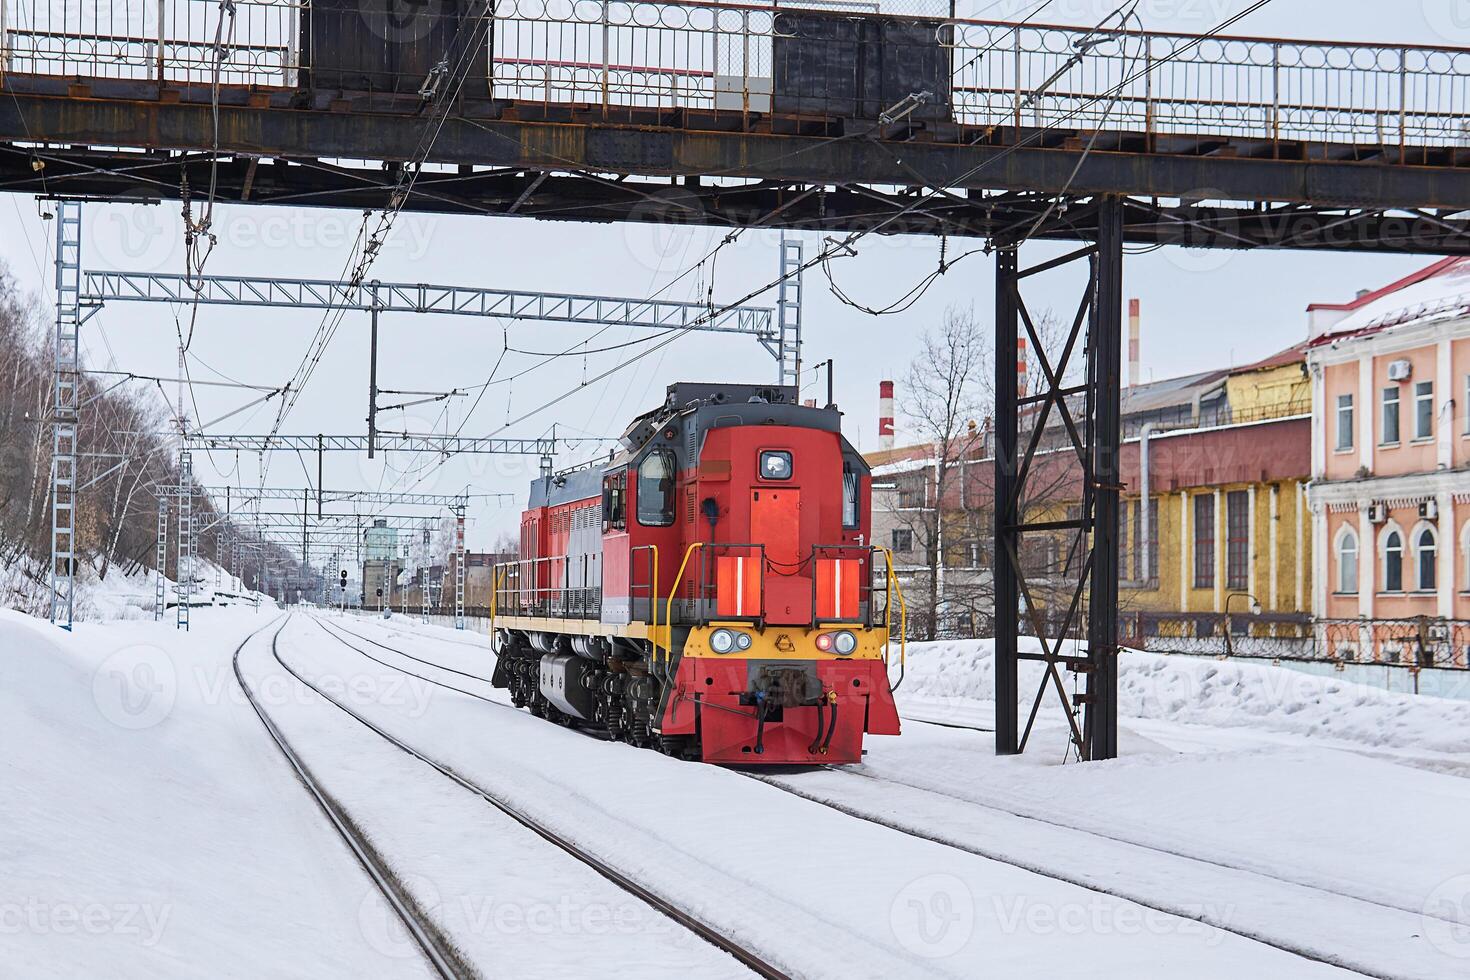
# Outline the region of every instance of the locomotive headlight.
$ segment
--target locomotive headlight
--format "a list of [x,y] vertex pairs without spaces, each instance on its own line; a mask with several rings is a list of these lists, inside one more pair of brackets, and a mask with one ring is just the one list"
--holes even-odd
[[821,633],[815,639],[815,645],[820,652],[834,652],[840,655],[849,655],[856,649],[857,643],[855,635],[849,631],[844,630],[831,633]]
[[709,639],[709,645],[716,653],[723,654],[731,652],[735,647],[737,642],[736,635],[733,631],[721,628],[711,633]]
[[735,635],[737,648],[742,651],[749,650],[753,642],[752,638],[749,634],[742,632],[736,632]]

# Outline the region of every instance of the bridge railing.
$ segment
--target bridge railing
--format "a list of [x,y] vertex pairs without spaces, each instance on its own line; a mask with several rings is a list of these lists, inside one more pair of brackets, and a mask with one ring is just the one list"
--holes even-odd
[[[701,110],[736,117],[739,126],[759,127],[770,113],[821,122],[877,119],[895,112],[912,120],[993,128],[999,142],[1015,129],[1095,130],[1139,134],[1162,144],[1174,135],[1252,141],[1349,143],[1380,148],[1470,146],[1470,49],[1115,31],[977,20],[894,16],[864,0],[819,0],[758,4],[623,0],[497,0],[489,38],[475,55],[466,96],[600,109],[610,116],[640,108]],[[332,85],[417,92],[415,80],[442,56],[430,48],[478,34],[444,20],[452,4],[398,23],[367,2],[360,23],[344,34],[342,5],[316,8],[306,0],[236,0],[232,19],[213,0],[0,0],[4,73],[210,83],[217,63],[222,84],[288,87],[309,83],[313,44],[354,48],[315,52],[319,70],[330,61]],[[901,105],[905,96],[922,94],[917,104]]]
[[0,22],[4,29],[2,73],[213,84],[217,67],[220,84],[295,87],[301,65],[300,46],[302,15],[309,10],[309,0],[235,0],[233,17],[221,11],[220,3],[203,0],[3,0],[0,4]]

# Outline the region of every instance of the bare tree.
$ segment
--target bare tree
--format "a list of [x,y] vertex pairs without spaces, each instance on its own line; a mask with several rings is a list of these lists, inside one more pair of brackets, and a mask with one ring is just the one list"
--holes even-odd
[[914,630],[916,637],[931,640],[937,636],[945,593],[947,516],[964,460],[979,447],[982,431],[979,424],[984,408],[982,378],[990,363],[983,335],[971,309],[948,308],[939,326],[925,333],[920,353],[911,364],[905,383],[904,417],[910,428],[927,448],[926,474],[911,474],[899,488],[898,524],[908,530],[923,558],[925,579]]

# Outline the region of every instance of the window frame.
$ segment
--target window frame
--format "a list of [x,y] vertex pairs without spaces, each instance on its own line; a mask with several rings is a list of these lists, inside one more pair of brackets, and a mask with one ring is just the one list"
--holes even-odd
[[[634,516],[639,526],[651,528],[665,528],[674,525],[677,515],[677,458],[673,448],[665,446],[659,446],[650,450],[639,462],[634,472],[637,490],[634,509]],[[644,466],[656,458],[665,459],[668,463],[669,470],[667,491],[663,493],[663,503],[658,521],[644,520]]]
[[[1225,493],[1225,527],[1226,589],[1237,591],[1248,588],[1250,573],[1250,527],[1251,523],[1249,490],[1236,490]],[[1234,526],[1238,516],[1240,527]]]
[[[1382,389],[1380,405],[1380,445],[1386,447],[1399,445],[1401,437],[1401,385],[1395,384]],[[1389,433],[1389,413],[1392,407],[1392,437]]]
[[[862,525],[861,508],[861,475],[849,460],[844,460],[841,473],[842,487],[842,529],[847,530],[860,530]],[[849,505],[851,520],[849,524]]]
[[[791,450],[781,449],[759,449],[757,460],[757,478],[763,482],[782,483],[793,480],[795,476],[794,461],[794,454]],[[764,463],[768,456],[785,456],[787,468],[787,475],[780,477],[767,477]]]
[[[1213,493],[1204,493],[1193,496],[1193,526],[1192,530],[1194,569],[1193,581],[1195,589],[1214,589],[1216,581],[1216,545],[1215,534],[1216,514],[1215,497]],[[1202,510],[1208,510],[1207,519],[1202,519]]]
[[[622,531],[627,530],[626,484],[627,468],[604,475],[603,488],[602,516],[603,532]],[[614,500],[618,504],[614,508]]]
[[911,528],[890,528],[890,537],[891,551],[895,554],[911,554],[914,549],[914,535]]
[[[1403,593],[1403,572],[1404,540],[1402,531],[1395,526],[1387,527],[1382,536],[1383,545],[1380,549],[1381,555],[1381,593],[1397,595]],[[1391,579],[1397,577],[1397,588],[1390,588]],[[1396,538],[1397,544],[1389,543]],[[1391,555],[1394,563],[1390,564]]]
[[[1354,449],[1355,439],[1355,410],[1353,394],[1349,392],[1337,395],[1335,417],[1337,429],[1334,452],[1350,452]],[[1346,415],[1346,425],[1344,425],[1344,415]]]
[[[1432,593],[1438,590],[1438,534],[1432,525],[1424,524],[1415,529],[1412,537],[1415,577],[1415,591]],[[1427,568],[1429,583],[1425,584],[1425,556],[1430,558]],[[1427,548],[1422,543],[1426,535],[1430,542]]]
[[[1337,534],[1334,545],[1337,586],[1336,595],[1355,595],[1359,593],[1361,569],[1360,561],[1361,551],[1357,533],[1350,525],[1344,524]],[[1346,587],[1344,572],[1344,561],[1351,556],[1353,574],[1350,589]]]
[[[1431,441],[1434,437],[1434,383],[1431,379],[1414,383],[1414,441]],[[1422,406],[1427,405],[1427,414]],[[1421,421],[1424,426],[1421,430]]]

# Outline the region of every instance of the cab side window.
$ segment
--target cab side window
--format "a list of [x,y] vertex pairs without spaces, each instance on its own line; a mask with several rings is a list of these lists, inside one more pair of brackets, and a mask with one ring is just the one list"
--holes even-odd
[[666,448],[658,448],[651,451],[639,465],[637,473],[637,511],[638,521],[641,525],[659,527],[672,525],[674,519],[676,462],[673,450]]
[[625,484],[626,476],[623,471],[607,475],[604,479],[603,496],[603,532],[626,529],[625,498]]

